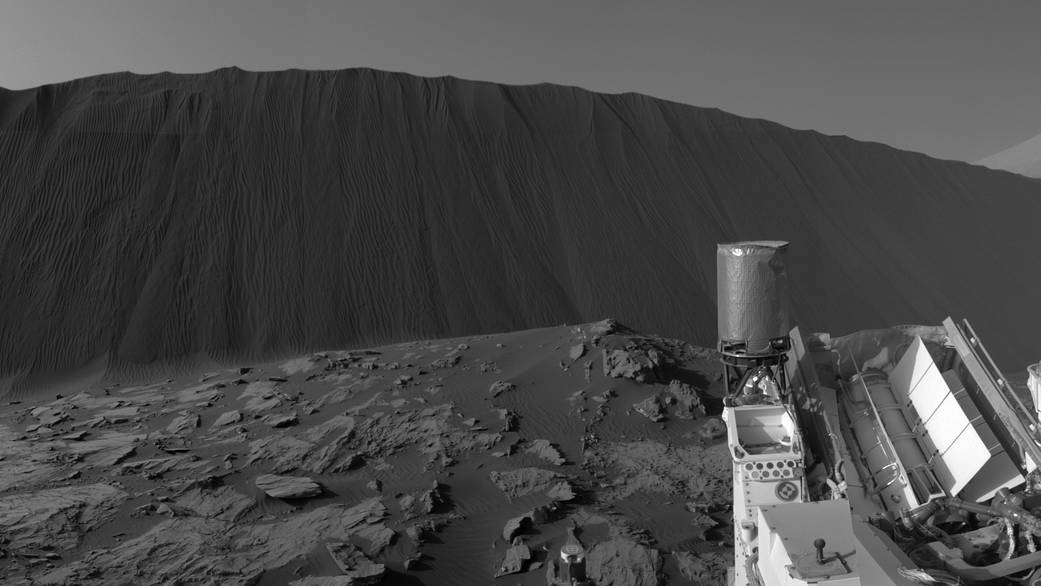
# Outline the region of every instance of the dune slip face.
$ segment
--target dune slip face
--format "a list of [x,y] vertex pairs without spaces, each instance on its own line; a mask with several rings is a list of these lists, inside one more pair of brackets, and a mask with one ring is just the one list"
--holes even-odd
[[[588,551],[587,571],[600,584],[719,584],[733,558],[729,546],[730,458],[719,428],[719,370],[715,352],[673,339],[647,335],[609,321],[483,336],[410,342],[364,350],[315,352],[276,362],[254,363],[140,385],[111,385],[70,395],[29,400],[0,415],[0,573],[5,584],[99,585],[153,583],[244,584],[485,584],[500,576],[512,584],[541,585],[560,568],[553,562],[566,539],[578,539]],[[639,407],[652,397],[660,407],[651,414]],[[504,386],[510,391],[495,395],[487,389]]]
[[0,94],[0,382],[14,394],[48,386],[49,375],[80,369],[92,376],[148,373],[156,365],[256,359],[319,349],[516,330],[616,316],[638,328],[712,345],[715,332],[714,243],[768,237],[791,241],[794,312],[806,327],[845,333],[880,323],[932,323],[946,314],[970,315],[998,358],[1014,369],[1037,358],[1041,312],[1031,311],[1038,281],[1030,263],[1041,204],[1039,183],[1011,174],[704,109],[633,94],[607,95],[554,85],[514,86],[368,70],[253,72],[232,68],[201,74],[111,74]]

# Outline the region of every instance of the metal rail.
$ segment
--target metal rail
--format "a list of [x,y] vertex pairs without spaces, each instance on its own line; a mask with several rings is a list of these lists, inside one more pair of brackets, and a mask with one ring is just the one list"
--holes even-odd
[[[1037,433],[1038,424],[1036,419],[1009,386],[1006,379],[995,364],[968,320],[963,320],[964,329],[948,317],[943,322],[951,341],[983,396],[990,404],[995,416],[1006,428],[1018,446],[1020,453],[1009,452],[1010,456],[1025,454],[1037,466],[1041,466],[1041,445]],[[1028,472],[1028,467],[1021,457],[1016,457],[1017,465],[1023,473]]]

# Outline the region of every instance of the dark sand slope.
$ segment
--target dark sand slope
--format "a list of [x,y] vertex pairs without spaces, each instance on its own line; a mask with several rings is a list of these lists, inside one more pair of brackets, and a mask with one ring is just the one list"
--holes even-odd
[[100,585],[174,584],[267,585],[427,584],[432,586],[498,584],[544,585],[547,567],[573,525],[589,551],[588,570],[599,586],[720,585],[732,560],[729,505],[731,468],[720,419],[706,415],[718,410],[718,363],[711,351],[601,323],[457,339],[407,343],[371,350],[315,353],[280,362],[254,364],[141,385],[109,385],[58,398],[39,396],[0,412],[0,580],[3,584]]
[[715,242],[751,238],[783,238],[792,242],[790,263],[797,316],[806,328],[842,332],[891,323],[936,323],[948,313],[969,316],[1003,362],[1016,369],[1040,354],[1041,312],[1033,310],[1039,280],[1034,270],[1041,187],[1034,181],[982,168],[636,95],[606,95],[551,85],[515,87],[445,78],[431,79],[367,70],[261,73],[226,69],[199,75],[107,75],[0,95],[0,377],[22,389],[42,384],[28,375],[101,365],[116,373],[157,360],[275,356],[293,351],[530,328],[616,316],[635,327],[712,345],[715,338]]

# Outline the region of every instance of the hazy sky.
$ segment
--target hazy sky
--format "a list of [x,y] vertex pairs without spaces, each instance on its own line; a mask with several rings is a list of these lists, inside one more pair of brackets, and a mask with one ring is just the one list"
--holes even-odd
[[108,72],[199,72],[232,65],[253,70],[296,68],[333,69],[362,66],[427,75],[444,75],[509,83],[553,82],[608,92],[634,91],[694,105],[717,107],[736,114],[769,119],[791,126],[875,141],[940,157],[973,161],[1041,133],[1041,2],[869,0],[847,1],[610,1],[524,0],[495,1],[379,0],[373,2],[240,0],[0,0],[0,87],[17,89]]

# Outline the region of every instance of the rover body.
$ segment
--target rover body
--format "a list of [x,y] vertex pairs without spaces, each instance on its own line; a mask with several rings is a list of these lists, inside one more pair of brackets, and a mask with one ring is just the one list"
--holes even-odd
[[[946,320],[938,326],[908,326],[862,332],[839,338],[803,332],[789,322],[785,242],[755,241],[718,245],[719,348],[727,391],[723,411],[733,469],[734,566],[729,577],[736,586],[819,585],[1016,584],[1041,585],[1041,492],[1035,471],[1041,456],[1037,410],[1001,374],[968,321]],[[1039,373],[1031,371],[1031,392],[1041,390]]]

